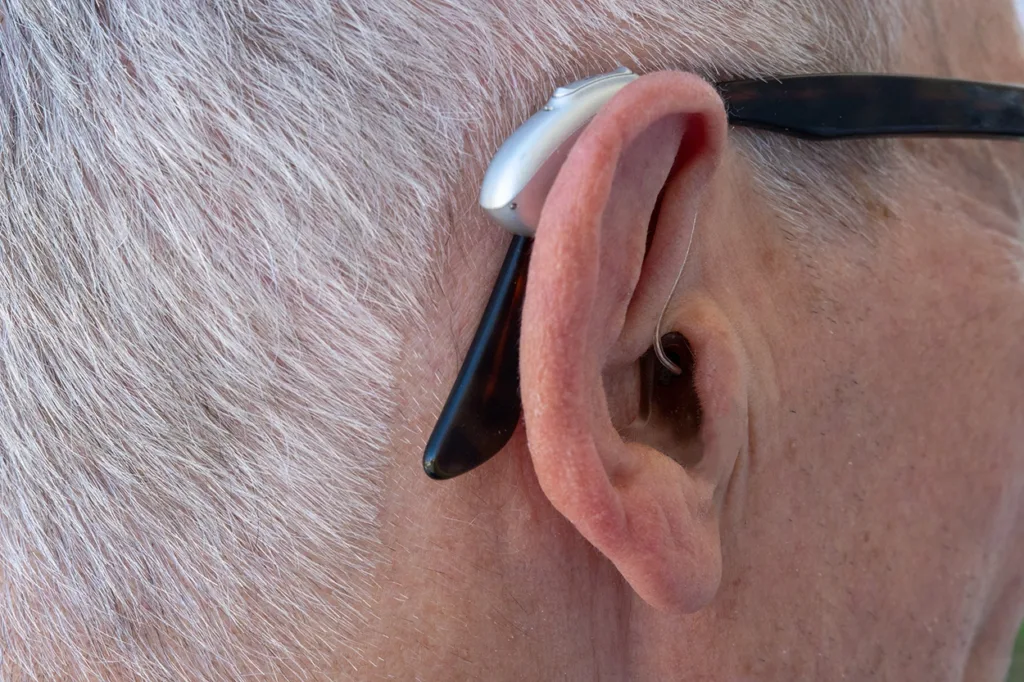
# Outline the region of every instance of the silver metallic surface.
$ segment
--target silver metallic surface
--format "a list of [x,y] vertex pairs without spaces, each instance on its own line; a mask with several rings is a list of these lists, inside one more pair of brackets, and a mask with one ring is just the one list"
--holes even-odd
[[624,66],[612,72],[580,80],[557,89],[544,107],[530,118],[507,139],[494,156],[483,180],[479,204],[497,222],[506,229],[520,235],[531,236],[535,233],[543,204],[558,172],[584,126],[613,95],[638,77]]

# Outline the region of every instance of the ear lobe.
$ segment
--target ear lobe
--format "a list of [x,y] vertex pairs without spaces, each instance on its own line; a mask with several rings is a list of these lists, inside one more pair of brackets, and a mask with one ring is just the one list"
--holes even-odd
[[[682,263],[698,201],[721,156],[726,134],[725,106],[712,87],[694,75],[666,71],[638,79],[618,93],[587,126],[564,164],[544,206],[531,257],[520,343],[520,381],[529,449],[541,487],[553,505],[614,563],[640,596],[654,606],[694,611],[704,606],[716,592],[721,569],[720,548],[714,504],[717,479],[692,475],[663,453],[642,443],[625,443],[613,425],[606,384],[607,377],[632,373],[651,343],[657,322]],[[710,373],[709,392],[729,395],[723,404],[731,404],[741,390],[738,371],[730,373],[728,385],[713,385],[723,374]],[[739,366],[732,353],[733,344],[715,342],[717,362]],[[664,194],[662,215],[647,255],[648,231],[660,195]],[[730,439],[718,439],[719,446],[732,448]]]

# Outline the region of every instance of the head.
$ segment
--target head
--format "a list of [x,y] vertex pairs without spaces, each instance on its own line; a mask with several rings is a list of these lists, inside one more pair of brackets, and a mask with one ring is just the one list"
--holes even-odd
[[[802,678],[1000,680],[1024,603],[1024,352],[1024,268],[1018,146],[1009,143],[892,141],[813,145],[728,129],[713,79],[816,72],[903,72],[1009,82],[1024,80],[1024,64],[1010,0],[916,2],[641,0],[635,3],[259,3],[242,8],[153,1],[83,7],[0,5],[0,197],[0,638],[0,671],[10,679],[499,679],[786,679]],[[418,468],[423,447],[472,335],[508,239],[474,207],[482,174],[497,145],[559,85],[620,63],[646,75],[620,92],[580,136],[548,198],[533,250],[521,333],[523,421],[506,449],[482,468],[446,484],[428,480]],[[684,375],[647,383],[644,363],[659,321]]]

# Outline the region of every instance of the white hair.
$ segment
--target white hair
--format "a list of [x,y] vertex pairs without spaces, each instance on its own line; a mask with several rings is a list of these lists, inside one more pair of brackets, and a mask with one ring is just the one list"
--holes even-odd
[[[419,295],[445,249],[445,216],[460,170],[479,169],[501,139],[558,83],[626,61],[643,70],[674,66],[716,76],[885,68],[899,19],[891,3],[803,0],[653,0],[550,3],[282,0],[229,3],[182,0],[0,0],[0,677],[7,679],[239,679],[244,675],[314,677],[364,618],[377,545],[375,518],[395,408],[391,351],[425,310]],[[764,164],[779,166],[766,182],[791,192],[819,181],[803,147],[774,142],[747,146]]]

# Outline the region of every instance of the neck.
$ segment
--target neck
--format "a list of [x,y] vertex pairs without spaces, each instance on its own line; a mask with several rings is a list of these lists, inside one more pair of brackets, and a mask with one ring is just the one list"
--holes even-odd
[[[542,497],[522,442],[472,474],[446,484],[431,481],[414,470],[398,475],[401,493],[390,497],[383,522],[389,554],[380,570],[376,628],[369,638],[370,660],[379,660],[381,677],[399,679],[556,679],[597,679],[599,674],[628,680],[637,610],[645,609],[607,560],[600,556]],[[501,652],[481,659],[480,652]]]

